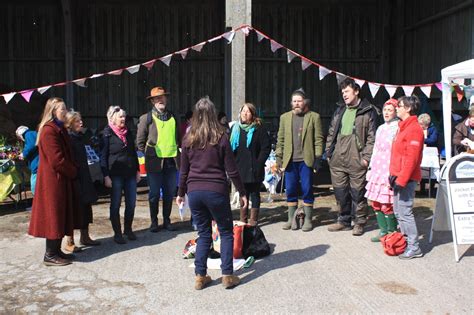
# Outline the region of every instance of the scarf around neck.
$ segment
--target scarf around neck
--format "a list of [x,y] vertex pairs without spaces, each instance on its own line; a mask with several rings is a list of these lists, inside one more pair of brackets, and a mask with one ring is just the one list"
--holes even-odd
[[127,127],[122,128],[118,128],[118,127],[112,124],[109,124],[109,126],[112,130],[119,138],[125,145],[126,147],[127,143],[127,139],[126,138],[128,131]]
[[236,151],[239,146],[240,134],[240,129],[244,130],[247,134],[247,136],[246,147],[249,148],[252,138],[254,132],[256,128],[255,122],[251,124],[242,124],[239,119],[239,122],[235,123],[232,127],[232,129],[230,139],[231,147],[233,151]]

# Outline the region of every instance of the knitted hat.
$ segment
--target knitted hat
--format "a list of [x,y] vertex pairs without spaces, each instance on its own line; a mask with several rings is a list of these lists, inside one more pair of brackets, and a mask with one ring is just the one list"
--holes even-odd
[[394,99],[395,98],[391,98],[385,102],[383,106],[384,107],[390,105],[394,106],[394,108],[397,108],[398,106],[398,102],[399,104],[398,100]]

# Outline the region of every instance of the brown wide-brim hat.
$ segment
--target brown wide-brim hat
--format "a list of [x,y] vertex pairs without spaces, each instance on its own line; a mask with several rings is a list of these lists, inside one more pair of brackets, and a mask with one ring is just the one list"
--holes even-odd
[[167,93],[163,87],[153,87],[150,92],[150,96],[146,97],[147,101],[148,100],[155,97],[164,96],[170,95],[170,93]]

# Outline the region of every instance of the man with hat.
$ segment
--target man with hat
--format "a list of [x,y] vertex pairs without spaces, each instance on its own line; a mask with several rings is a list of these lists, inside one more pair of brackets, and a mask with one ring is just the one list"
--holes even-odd
[[321,119],[319,114],[309,110],[309,102],[303,89],[298,89],[292,93],[291,100],[291,104],[292,110],[281,115],[277,139],[276,152],[277,165],[285,171],[285,183],[288,207],[288,221],[284,224],[283,229],[288,231],[292,226],[292,221],[298,206],[299,188],[301,188],[305,218],[302,230],[306,232],[312,230],[312,212],[314,199],[313,192],[313,170],[317,170],[323,149],[323,140]]
[[158,232],[158,220],[160,193],[160,188],[162,191],[162,197],[163,227],[169,231],[174,231],[170,219],[172,204],[177,184],[176,180],[176,176],[179,160],[179,152],[178,147],[180,146],[178,121],[172,113],[166,109],[168,93],[161,87],[155,87],[150,91],[150,95],[146,99],[152,104],[152,109],[147,113],[142,115],[139,120],[137,134],[137,149],[145,154],[145,165],[149,187],[149,202],[151,222],[150,231],[154,233]]
[[24,159],[28,162],[28,166],[30,170],[31,174],[30,181],[31,191],[34,196],[35,190],[37,173],[39,162],[39,156],[38,147],[36,146],[37,132],[32,130],[25,126],[19,126],[16,130],[16,134],[17,138],[24,142],[25,142],[24,148],[22,154]]

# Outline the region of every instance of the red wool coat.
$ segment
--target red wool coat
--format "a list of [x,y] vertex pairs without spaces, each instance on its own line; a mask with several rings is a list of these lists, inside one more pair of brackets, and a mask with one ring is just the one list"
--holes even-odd
[[60,128],[53,122],[46,123],[42,130],[38,147],[40,160],[37,176],[36,190],[34,198],[28,234],[33,236],[51,239],[60,239],[66,235],[72,235],[73,231],[73,214],[75,210],[75,206],[73,188],[73,179],[77,174],[77,167],[74,161],[69,136],[65,128]]
[[389,171],[391,175],[397,176],[396,183],[404,188],[410,180],[419,181],[421,180],[421,167],[420,169],[424,144],[424,138],[423,131],[418,122],[416,114],[399,123],[399,130],[392,145],[390,165]]

